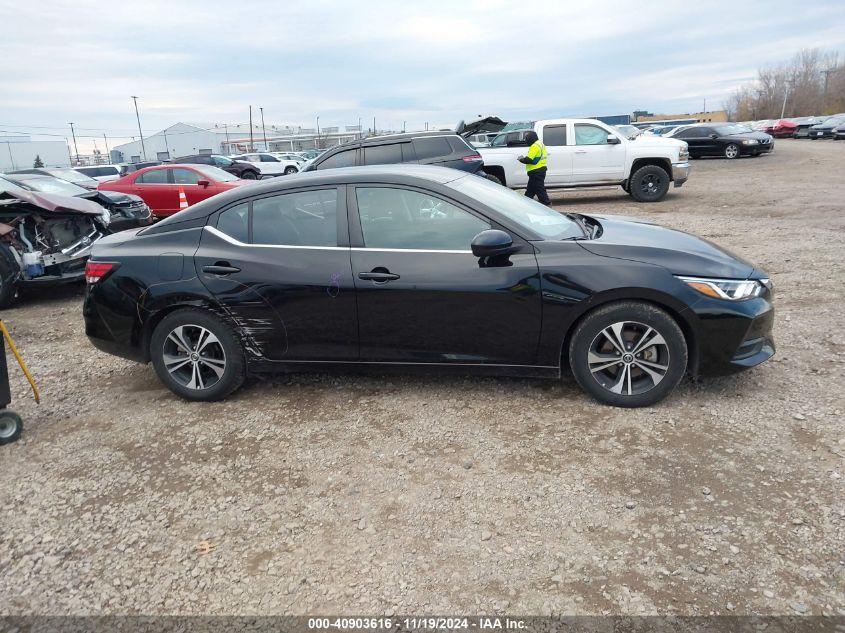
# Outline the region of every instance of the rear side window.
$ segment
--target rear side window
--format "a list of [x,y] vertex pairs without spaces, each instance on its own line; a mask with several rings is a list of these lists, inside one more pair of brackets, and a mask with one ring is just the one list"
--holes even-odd
[[[401,143],[391,144],[367,147],[364,148],[364,165],[394,164],[403,162]],[[422,158],[417,150],[418,158]]]
[[567,144],[566,135],[566,125],[550,125],[543,128],[543,143],[548,146],[564,146]]
[[136,180],[137,183],[148,184],[168,184],[168,170],[164,169],[155,169],[143,173],[138,176]]
[[321,246],[328,247],[337,246],[337,189],[327,189],[291,193],[255,200],[252,204],[252,243],[257,244],[301,246]]
[[452,149],[445,137],[422,137],[413,139],[413,143],[416,154],[418,160],[435,159],[433,158],[446,157],[452,153]]
[[[465,139],[456,135],[446,138],[451,146],[453,152],[462,155],[469,153],[476,154],[477,150],[470,145]],[[480,137],[480,141],[486,142],[486,135],[477,135]]]
[[356,156],[357,149],[348,150],[342,151],[330,156],[315,166],[316,169],[325,169],[345,167],[355,166]]
[[249,243],[249,203],[243,203],[227,210],[220,214],[217,223],[218,230],[241,242],[245,243]]

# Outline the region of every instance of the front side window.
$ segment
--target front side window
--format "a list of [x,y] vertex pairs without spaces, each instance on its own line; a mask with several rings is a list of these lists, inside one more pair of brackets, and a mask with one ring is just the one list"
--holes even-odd
[[204,165],[197,165],[196,170],[211,181],[222,182],[228,182],[238,180],[238,177],[223,170],[217,167]]
[[327,158],[316,166],[317,169],[325,169],[354,166],[356,158],[355,157],[357,150],[349,150],[341,151]]
[[168,170],[164,169],[154,169],[140,174],[136,180],[137,183],[148,184],[168,184]]
[[409,190],[384,187],[358,187],[355,192],[365,247],[371,248],[435,250],[469,250],[473,238],[480,232],[492,228],[489,223],[448,202],[431,195]]
[[607,144],[608,132],[604,129],[594,125],[586,124],[575,124],[575,137],[576,145],[598,145]]
[[328,247],[337,246],[337,189],[326,189],[289,193],[257,200],[252,203],[252,243],[257,244],[300,246],[321,246]]
[[564,146],[567,144],[566,139],[566,125],[549,125],[544,127],[543,132],[543,143],[548,146]]
[[403,162],[401,144],[389,144],[385,145],[373,146],[364,148],[364,165],[394,164]]
[[198,173],[191,170],[178,168],[172,170],[173,174],[173,180],[175,184],[186,185],[196,185],[201,178]]

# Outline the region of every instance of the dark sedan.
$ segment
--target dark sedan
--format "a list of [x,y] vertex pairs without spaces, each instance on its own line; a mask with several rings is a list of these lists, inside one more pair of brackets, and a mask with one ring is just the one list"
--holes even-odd
[[135,195],[110,191],[92,191],[62,179],[38,173],[15,173],[4,175],[7,180],[28,191],[81,198],[85,198],[102,206],[106,211],[107,217],[103,220],[107,223],[109,231],[120,231],[133,228],[144,227],[152,224],[154,218],[151,209],[139,196]]
[[136,233],[127,232],[99,240],[88,264],[84,316],[87,335],[98,349],[141,362],[151,361],[161,381],[177,395],[193,400],[221,399],[238,388],[249,373],[335,367],[397,368],[556,378],[568,366],[583,389],[604,403],[628,407],[652,405],[670,393],[685,374],[725,374],[755,366],[774,355],[772,289],[766,273],[700,237],[650,224],[608,217],[558,213],[488,180],[454,170],[428,166],[396,165],[319,171],[265,182],[221,194]]
[[173,160],[172,163],[187,164],[195,164],[210,165],[216,167],[236,176],[238,178],[248,180],[256,180],[261,178],[261,174],[258,168],[250,162],[238,160],[234,160],[224,156],[216,155],[208,155],[203,154],[181,157]]
[[756,156],[770,152],[774,149],[774,141],[772,135],[758,131],[754,131],[744,125],[733,123],[723,123],[719,124],[698,124],[681,127],[670,134],[671,138],[678,139],[687,142],[691,159],[707,156],[720,156],[730,159],[734,159],[743,156]]
[[834,128],[845,125],[845,114],[837,114],[826,119],[821,123],[811,126],[808,131],[808,138],[812,139],[829,138],[834,138]]

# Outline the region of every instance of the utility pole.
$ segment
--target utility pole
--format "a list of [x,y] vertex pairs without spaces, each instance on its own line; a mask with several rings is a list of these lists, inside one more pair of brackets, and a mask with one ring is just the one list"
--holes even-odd
[[106,135],[104,132],[103,136],[104,142],[106,149],[106,154],[108,158],[109,162],[111,162],[110,150],[109,149]]
[[76,163],[78,166],[80,161],[79,157],[79,154],[76,140],[75,135],[74,126],[73,128],[74,123],[70,122],[69,124],[71,129],[74,146],[74,150],[76,155]]
[[358,135],[359,139],[363,138],[362,129],[362,119],[359,115],[358,120]]
[[162,132],[164,137],[167,155],[168,155],[168,158],[173,158],[170,156],[168,140],[166,133],[166,128],[162,130]]
[[829,69],[827,70],[822,70],[821,73],[825,76],[824,80],[823,101],[823,109],[827,104],[827,99],[829,80],[829,75],[838,69]]
[[406,121],[403,121],[402,132],[405,133],[406,131]]
[[373,134],[376,135],[376,119],[377,118],[373,117]]
[[260,107],[261,122],[262,128],[264,147],[264,151],[270,151],[267,143],[266,130],[264,120],[263,111],[263,107]]
[[706,107],[706,98],[707,97],[703,98],[703,108],[702,112],[705,113],[707,112]]
[[779,118],[783,119],[785,114],[785,108],[787,100],[788,92],[788,86],[785,90],[783,102],[782,106],[781,117]]
[[143,135],[140,122],[139,113],[137,102],[138,96],[131,96],[134,102],[136,114],[137,124],[138,122],[139,135],[142,147],[142,152],[143,160],[146,161],[147,159]]
[[250,138],[250,152],[254,152],[254,147],[253,126],[252,111],[252,107],[250,104],[249,109],[249,116]]
[[318,149],[320,148],[319,144],[320,132],[319,119],[319,115],[317,115],[316,118],[316,131],[315,148]]

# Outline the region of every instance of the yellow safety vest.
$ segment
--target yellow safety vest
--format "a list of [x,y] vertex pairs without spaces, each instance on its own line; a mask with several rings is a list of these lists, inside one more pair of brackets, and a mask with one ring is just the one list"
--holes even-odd
[[526,164],[526,168],[527,172],[542,168],[546,168],[548,155],[547,149],[541,141],[538,140],[533,143],[529,149],[527,156],[530,159],[540,158],[537,162],[532,164]]

